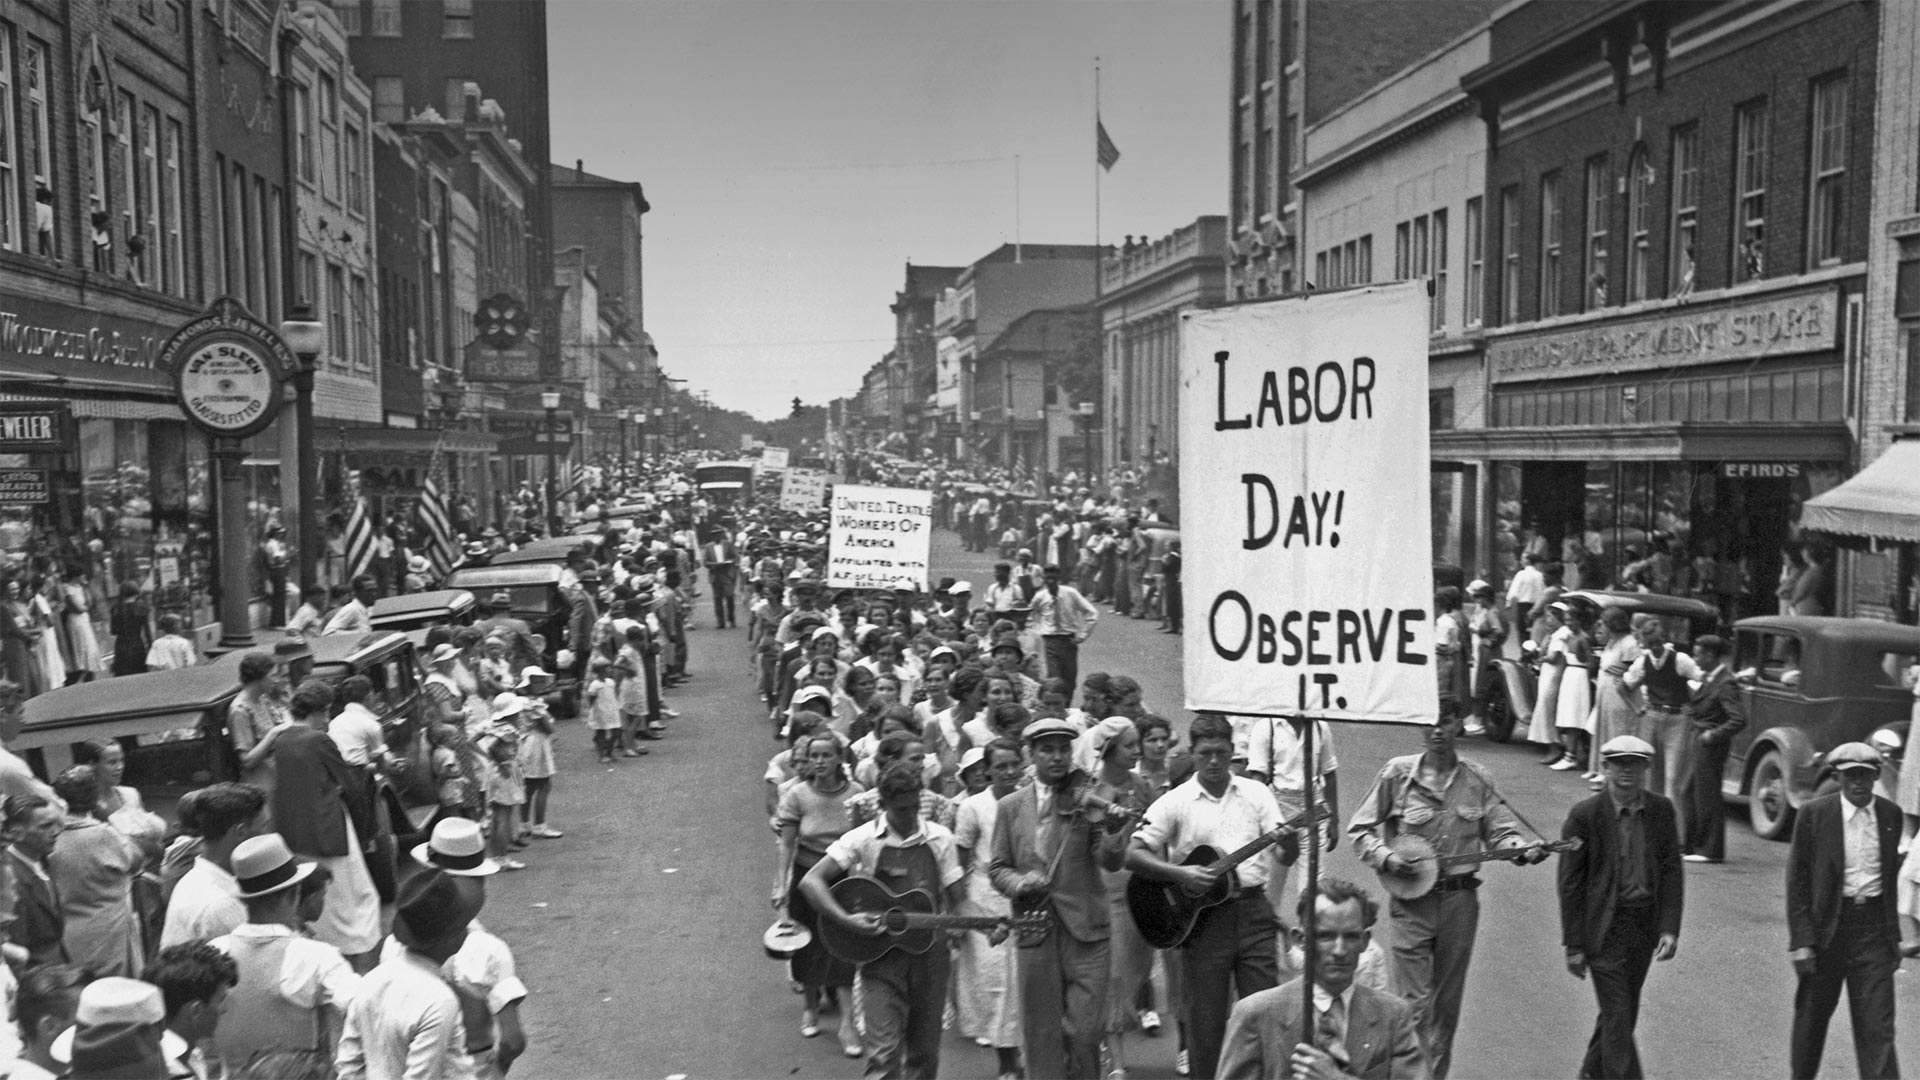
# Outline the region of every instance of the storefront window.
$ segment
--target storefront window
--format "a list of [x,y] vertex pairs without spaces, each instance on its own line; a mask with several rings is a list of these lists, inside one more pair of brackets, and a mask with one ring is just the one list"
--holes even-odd
[[1519,568],[1521,525],[1522,462],[1498,461],[1492,464],[1493,497],[1492,532],[1489,543],[1494,572],[1502,583],[1510,581]]
[[211,554],[213,545],[207,441],[181,422],[154,421],[149,424],[154,475],[153,605],[156,613],[180,613],[190,627],[204,625],[215,619],[211,604]]
[[247,536],[250,568],[248,578],[251,598],[264,599],[267,594],[267,583],[259,560],[252,557],[259,549],[269,526],[283,525],[280,447],[280,436],[276,426],[245,440],[242,471],[246,486]]
[[153,475],[146,421],[87,418],[78,420],[84,537],[96,621],[104,631],[110,604],[120,582],[132,581],[152,589],[152,544],[154,532]]

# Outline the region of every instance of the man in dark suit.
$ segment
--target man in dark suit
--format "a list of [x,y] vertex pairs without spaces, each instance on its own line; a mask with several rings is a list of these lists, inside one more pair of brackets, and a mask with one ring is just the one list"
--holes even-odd
[[[1322,880],[1316,899],[1314,940],[1308,944],[1298,928],[1292,934],[1315,951],[1315,1031],[1311,1039],[1302,1037],[1304,981],[1299,979],[1240,998],[1229,1016],[1216,1076],[1222,1080],[1328,1080],[1349,1076],[1362,1080],[1425,1080],[1430,1074],[1411,1004],[1355,983],[1358,960],[1367,947],[1379,907],[1359,886],[1332,878]],[[1296,909],[1304,926],[1306,892]]]
[[12,927],[6,932],[9,940],[27,951],[26,968],[69,962],[64,942],[64,914],[46,863],[62,827],[63,816],[60,809],[37,795],[8,796],[5,809],[5,827],[17,836],[7,850],[7,869],[16,893]]
[[1746,715],[1728,662],[1731,654],[1726,640],[1716,635],[1704,634],[1694,640],[1693,655],[1697,667],[1705,674],[1700,684],[1691,694],[1685,709],[1694,737],[1693,772],[1685,798],[1683,862],[1719,863],[1725,858],[1725,805],[1720,783],[1733,736],[1746,725]]
[[1064,719],[1041,719],[1024,730],[1038,781],[1000,800],[987,875],[995,888],[1011,899],[1015,914],[1048,910],[1054,926],[1042,944],[1017,952],[1027,1076],[1095,1080],[1099,1067],[1098,1046],[1104,1034],[1107,1006],[1110,924],[1108,902],[1101,871],[1114,872],[1122,866],[1128,833],[1098,830],[1079,810],[1078,790],[1087,778],[1071,768],[1076,729]]
[[1579,1074],[1582,1080],[1639,1080],[1643,1075],[1634,1037],[1643,985],[1652,960],[1668,961],[1676,954],[1684,891],[1675,809],[1671,800],[1645,790],[1646,775],[1655,753],[1651,743],[1625,734],[1610,740],[1601,748],[1606,789],[1572,807],[1562,829],[1563,839],[1582,841],[1574,850],[1561,853],[1559,868],[1560,907],[1566,967],[1578,979],[1591,973],[1600,1013]]
[[1859,1076],[1874,1078],[1899,1076],[1895,1044],[1895,974],[1900,964],[1895,881],[1900,865],[1901,813],[1892,801],[1873,795],[1883,759],[1877,750],[1862,741],[1837,746],[1826,759],[1838,774],[1842,791],[1811,800],[1800,808],[1789,854],[1786,885],[1790,956],[1798,977],[1791,1041],[1792,1077],[1813,1078],[1819,1071],[1828,1025],[1844,984],[1847,989]]

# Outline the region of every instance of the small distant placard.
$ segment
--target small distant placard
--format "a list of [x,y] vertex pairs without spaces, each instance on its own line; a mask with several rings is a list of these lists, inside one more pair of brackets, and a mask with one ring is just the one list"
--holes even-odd
[[815,510],[823,504],[828,491],[828,474],[816,469],[794,468],[785,471],[782,478],[780,506],[783,510],[803,512]]
[[832,488],[827,585],[831,588],[926,590],[930,555],[932,493],[928,490],[838,484]]
[[780,472],[787,469],[790,461],[790,453],[787,448],[768,446],[763,449],[760,462],[761,470],[769,472]]
[[48,469],[23,468],[19,469],[0,469],[0,505],[11,506],[29,506],[50,504],[51,494]]

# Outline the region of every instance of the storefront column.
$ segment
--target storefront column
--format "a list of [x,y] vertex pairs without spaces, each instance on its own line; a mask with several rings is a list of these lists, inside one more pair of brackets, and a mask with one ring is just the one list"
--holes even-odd
[[221,649],[240,650],[253,648],[249,574],[251,565],[248,536],[247,485],[243,467],[244,451],[242,440],[221,437],[215,440],[214,454],[219,475],[220,593],[219,611],[222,625]]

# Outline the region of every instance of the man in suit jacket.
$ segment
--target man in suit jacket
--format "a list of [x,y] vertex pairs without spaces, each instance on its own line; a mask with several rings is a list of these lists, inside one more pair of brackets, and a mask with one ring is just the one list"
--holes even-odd
[[[1241,997],[1229,1016],[1216,1074],[1219,1080],[1335,1080],[1344,1076],[1368,1080],[1425,1080],[1430,1074],[1411,1004],[1354,982],[1359,959],[1368,946],[1379,908],[1371,896],[1349,881],[1323,879],[1316,898],[1316,927],[1312,943],[1297,929],[1296,938],[1315,950],[1315,1031],[1312,1039],[1302,1038],[1304,979]],[[1302,894],[1298,910],[1304,924],[1306,894]]]
[[1725,805],[1720,784],[1733,736],[1746,725],[1746,715],[1728,662],[1731,654],[1726,640],[1716,635],[1704,634],[1694,640],[1693,655],[1697,667],[1706,674],[1689,699],[1686,709],[1694,737],[1693,770],[1684,805],[1683,862],[1719,863],[1725,858]]
[[7,932],[7,939],[28,951],[26,968],[70,961],[64,943],[64,912],[46,864],[61,830],[64,816],[60,808],[34,795],[18,795],[7,798],[5,826],[17,836],[7,850],[6,872],[11,876],[15,894],[12,926]]
[[1641,993],[1651,960],[1670,960],[1676,954],[1683,904],[1683,883],[1675,810],[1671,800],[1643,789],[1655,749],[1639,737],[1624,735],[1610,740],[1601,748],[1606,789],[1572,807],[1561,832],[1564,839],[1580,839],[1581,845],[1560,855],[1559,882],[1561,918],[1567,969],[1578,979],[1591,972],[1600,1012],[1579,1074],[1582,1080],[1638,1080],[1643,1074],[1634,1039]]
[[1038,781],[1000,800],[987,875],[995,888],[1011,899],[1016,915],[1042,909],[1053,916],[1052,931],[1041,945],[1017,951],[1027,1072],[1028,1076],[1096,1080],[1106,1019],[1110,928],[1107,897],[1101,871],[1118,871],[1124,858],[1127,832],[1100,832],[1079,812],[1077,791],[1087,778],[1071,768],[1076,729],[1064,719],[1042,719],[1024,732]]
[[1896,876],[1900,867],[1901,813],[1893,802],[1872,793],[1882,764],[1879,752],[1864,742],[1850,742],[1835,748],[1827,758],[1840,777],[1841,792],[1814,799],[1801,807],[1789,854],[1786,887],[1790,955],[1798,977],[1791,1041],[1791,1068],[1794,1078],[1811,1078],[1818,1073],[1829,1022],[1844,984],[1848,992],[1859,1075],[1874,1078],[1899,1076],[1895,1044],[1895,974],[1901,962],[1896,907]]

